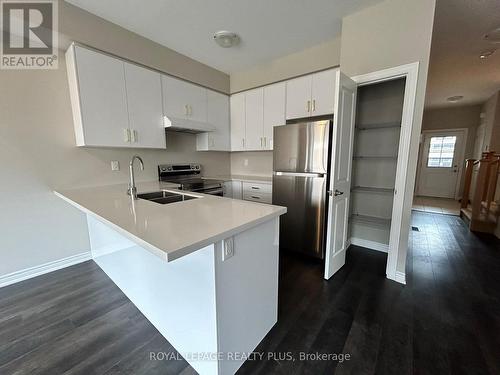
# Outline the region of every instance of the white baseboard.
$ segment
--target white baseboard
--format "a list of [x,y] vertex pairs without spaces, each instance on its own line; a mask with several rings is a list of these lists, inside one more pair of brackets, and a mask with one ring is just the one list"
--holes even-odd
[[376,242],[368,240],[352,237],[351,236],[350,243],[351,244],[357,246],[359,246],[378,251],[386,253],[388,253],[389,249],[389,245]]
[[396,271],[395,277],[395,281],[400,283],[406,285],[406,276],[404,272]]
[[91,252],[86,252],[79,254],[50,262],[37,266],[25,269],[1,276],[0,277],[0,288],[9,285],[28,279],[51,272],[67,267],[92,259]]

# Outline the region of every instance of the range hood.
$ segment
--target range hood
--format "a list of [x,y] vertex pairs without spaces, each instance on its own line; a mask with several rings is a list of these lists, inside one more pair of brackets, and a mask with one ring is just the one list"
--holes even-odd
[[214,126],[208,123],[195,121],[181,118],[170,117],[164,116],[163,120],[164,126],[166,131],[172,131],[188,133],[196,134],[215,131],[216,129]]

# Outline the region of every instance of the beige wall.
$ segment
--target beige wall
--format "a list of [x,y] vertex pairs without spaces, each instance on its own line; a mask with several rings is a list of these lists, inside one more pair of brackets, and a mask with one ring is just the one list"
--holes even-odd
[[272,175],[273,159],[273,155],[272,151],[260,151],[258,152],[235,152],[231,153],[231,173],[235,175],[249,175],[268,176]]
[[[410,147],[410,156],[407,170],[408,174],[405,191],[405,198],[404,211],[402,223],[404,228],[409,228],[410,224],[411,207],[418,154],[418,149],[424,102],[432,32],[435,4],[435,0],[387,0],[381,3],[360,11],[343,19],[341,50],[341,70],[349,76],[353,76],[418,61],[420,65],[412,133],[412,141]],[[397,269],[400,273],[405,271],[405,265],[409,231],[405,230],[402,234],[399,248]]]
[[[329,68],[340,65],[340,37],[313,47],[280,58],[244,71],[231,74],[230,79],[232,93],[288,79],[294,77]],[[231,153],[231,173],[236,174],[269,175],[272,173],[272,152],[242,152],[242,153]],[[246,159],[247,165],[244,164]]]
[[243,71],[231,74],[231,93],[237,92],[283,80],[293,77],[340,65],[340,38],[336,38],[329,41],[307,49],[276,59],[248,70]]
[[229,93],[230,83],[228,75],[145,38],[83,10],[64,1],[59,1],[59,12],[60,48],[66,50],[70,42],[75,41],[100,49],[168,73],[225,93]]
[[[157,176],[156,168],[158,163],[183,162],[200,162],[206,169],[207,174],[228,174],[230,167],[229,153],[212,153],[195,152],[195,136],[183,134],[167,135],[167,150],[93,149],[75,147],[73,126],[64,57],[64,53],[60,53],[59,69],[52,71],[0,71],[0,157],[3,161],[0,188],[0,276],[19,270],[68,257],[89,250],[86,220],[84,215],[52,193],[52,189],[127,182],[127,163],[135,152],[144,158],[146,171],[135,173],[138,180],[155,180]],[[74,39],[115,53],[214,88],[227,91],[229,87],[229,77],[225,75],[71,6],[61,2],[60,24],[63,30]],[[121,172],[112,172],[110,168],[110,160],[120,160]]]
[[[464,160],[461,161],[462,169],[462,173],[459,194],[461,196],[463,188],[463,183],[465,176],[464,172],[465,166],[465,159],[474,157],[474,147],[477,127],[479,126],[481,121],[480,117],[481,109],[481,105],[468,105],[470,106],[453,107],[429,109],[424,111],[422,123],[422,130],[441,130],[463,128],[467,128],[468,132],[464,156]],[[419,160],[422,156],[420,153]]]
[[469,158],[473,156],[475,135],[475,132],[481,121],[480,122],[481,105],[472,105],[468,106],[428,109],[424,111],[422,123],[422,130],[438,130],[445,129],[468,128],[468,137],[466,143],[465,158]]

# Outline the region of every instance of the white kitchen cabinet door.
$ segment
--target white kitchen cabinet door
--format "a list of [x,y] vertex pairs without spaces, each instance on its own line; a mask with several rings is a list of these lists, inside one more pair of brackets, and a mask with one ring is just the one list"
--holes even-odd
[[129,119],[129,126],[132,134],[131,143],[132,147],[149,148],[166,148],[166,142],[165,129],[163,125],[162,91],[161,84],[161,77],[159,73],[128,63],[124,63],[126,88]]
[[213,132],[208,132],[209,148],[210,150],[225,151],[230,151],[230,135],[229,102],[229,96],[209,90],[207,90],[207,100],[208,104],[207,115],[207,120],[210,125],[217,129]]
[[245,123],[246,129],[245,146],[245,150],[251,151],[262,150],[263,148],[263,120],[264,116],[263,112],[264,96],[264,89],[261,88],[250,90],[245,92]]
[[242,200],[243,198],[243,193],[242,182],[240,181],[233,181],[231,182],[232,188],[231,187],[232,193],[232,198]]
[[181,119],[186,119],[199,122],[207,122],[207,90],[201,87],[166,75],[162,75],[162,83],[164,110],[166,116]]
[[325,71],[319,72],[312,75],[312,93],[311,112],[311,116],[318,116],[334,113],[335,89],[336,69],[331,69]]
[[286,123],[285,116],[286,90],[286,84],[283,82],[264,87],[264,121],[263,119],[264,127],[264,134],[263,149],[268,150],[273,150],[273,130],[274,126],[284,125]]
[[244,151],[245,149],[245,93],[239,93],[230,96],[230,119],[231,129],[230,133],[231,139],[231,151]]
[[67,53],[68,74],[77,146],[131,147],[126,131],[129,127],[123,61],[108,56],[82,47],[73,45]]
[[311,116],[311,110],[312,76],[310,75],[305,76],[293,79],[286,82],[286,119],[291,119],[302,118]]

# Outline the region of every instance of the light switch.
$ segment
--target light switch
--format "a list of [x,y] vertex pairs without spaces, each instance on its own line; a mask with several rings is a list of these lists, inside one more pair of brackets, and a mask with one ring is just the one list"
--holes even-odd
[[233,237],[231,237],[223,240],[222,253],[222,261],[224,261],[230,258],[234,255],[234,242]]
[[111,161],[111,170],[114,171],[119,171],[120,169],[119,161]]
[[248,159],[244,159],[244,166],[248,166]]

